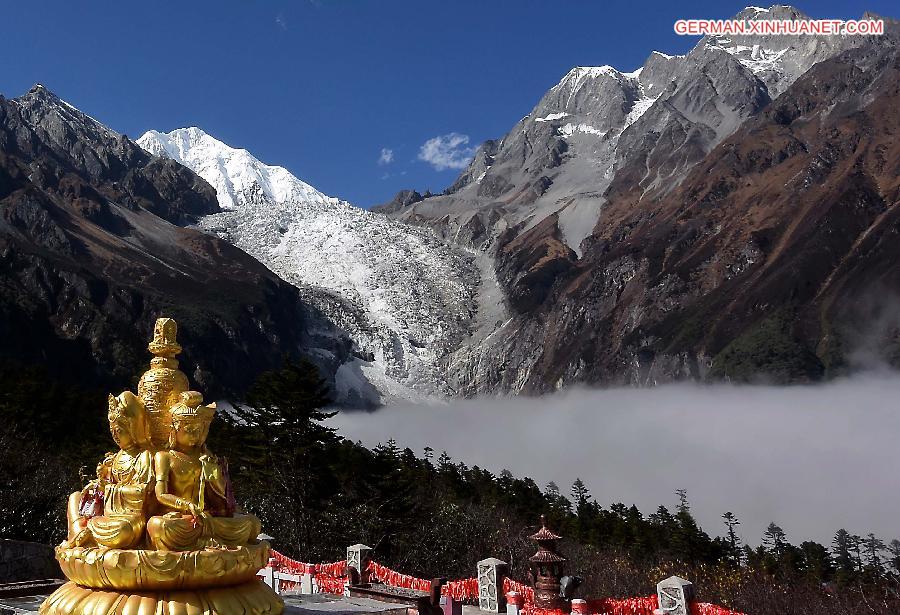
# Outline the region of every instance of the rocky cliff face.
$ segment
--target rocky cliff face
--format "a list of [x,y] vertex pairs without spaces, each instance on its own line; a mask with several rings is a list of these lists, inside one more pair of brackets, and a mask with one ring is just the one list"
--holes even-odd
[[[685,56],[672,56],[654,50],[638,70],[624,73],[610,66],[572,68],[501,141],[489,141],[480,147],[470,165],[444,194],[400,207],[396,201],[379,210],[404,220],[433,227],[448,238],[490,251],[549,220],[558,241],[580,256],[584,239],[589,236],[607,202],[605,192],[621,167],[637,162],[645,166],[644,174],[636,179],[644,189],[675,186],[690,168],[814,64],[865,41],[865,37],[737,37],[705,37]],[[809,18],[792,7],[777,5],[769,9],[747,8],[734,18],[753,20]]]
[[183,367],[195,383],[213,396],[240,392],[259,371],[279,365],[283,355],[310,355],[330,378],[350,353],[350,341],[315,310],[303,304],[296,290],[228,242],[179,226],[220,210],[213,190],[205,181],[175,161],[155,158],[130,141],[65,103],[40,85],[19,99],[0,99],[0,358],[41,363],[55,373],[115,387],[129,384],[149,358],[145,347],[155,319],[162,315],[175,317],[181,325],[184,346]]
[[[511,315],[480,345],[459,350],[453,374],[458,388],[472,394],[500,390],[541,392],[576,382],[651,382],[686,377],[769,377],[784,381],[807,380],[844,367],[854,354],[845,333],[867,319],[850,314],[851,305],[836,296],[821,305],[841,276],[811,254],[820,248],[850,258],[837,236],[855,242],[883,208],[893,204],[888,171],[841,173],[827,165],[865,155],[855,147],[874,131],[888,130],[892,117],[873,112],[875,103],[889,107],[891,74],[862,63],[852,75],[842,68],[878,55],[886,64],[896,49],[896,24],[889,23],[886,37],[705,38],[685,57],[654,52],[639,70],[626,74],[607,66],[574,68],[500,142],[488,142],[446,194],[408,205],[390,215],[430,227],[445,236],[493,254],[497,277]],[[753,19],[796,19],[804,16],[790,6],[745,10],[738,17]],[[814,226],[821,215],[827,222],[813,241],[791,236],[792,249],[783,253],[785,230]],[[766,170],[737,164],[723,153],[750,146],[753,164],[767,164]],[[872,124],[835,125],[837,109],[868,116]],[[812,296],[788,283],[777,271],[810,281]],[[707,203],[728,200],[716,219],[708,218]],[[841,94],[861,85],[868,94],[845,102]],[[816,176],[804,187],[785,170]],[[852,220],[842,208],[859,206],[867,212]],[[775,143],[771,134],[786,130],[792,135]],[[882,347],[887,332],[871,333]],[[879,145],[880,157],[891,147],[887,139]],[[882,276],[884,264],[873,267],[872,277]],[[818,267],[830,271],[819,280]],[[703,244],[703,251],[682,253]]]

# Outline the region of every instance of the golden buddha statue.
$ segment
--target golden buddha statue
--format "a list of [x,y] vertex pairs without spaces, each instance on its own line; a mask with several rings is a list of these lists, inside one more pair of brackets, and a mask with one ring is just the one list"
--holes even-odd
[[116,397],[110,396],[107,412],[111,434],[121,450],[107,455],[98,466],[97,479],[70,496],[67,509],[68,538],[56,548],[56,558],[69,581],[48,597],[40,607],[40,615],[281,615],[284,606],[282,600],[255,575],[268,562],[269,544],[257,539],[261,524],[253,515],[237,514],[226,462],[210,453],[206,441],[216,404],[203,405],[201,393],[188,390],[188,382],[174,358],[182,349],[176,340],[177,326],[173,319],[162,318],[157,321],[149,348],[154,355],[150,369],[141,376],[137,395],[127,391]]
[[210,452],[205,444],[211,422],[216,411],[215,404],[203,405],[201,393],[188,391],[181,394],[180,401],[170,411],[172,423],[167,450],[157,452],[154,457],[154,466],[157,478],[155,489],[157,501],[169,512],[151,518],[147,526],[152,545],[159,550],[188,550],[207,544],[240,545],[255,541],[261,530],[260,522],[252,515],[234,514],[235,506],[225,463]]
[[[143,540],[153,479],[152,455],[146,449],[149,444],[149,428],[142,401],[129,391],[117,397],[109,395],[108,418],[112,437],[121,450],[115,453],[108,453],[97,469],[97,478],[81,491],[70,494],[67,514],[69,525],[68,546],[100,545],[113,548],[132,548]],[[102,502],[102,514],[97,515],[87,509]],[[93,502],[85,500],[96,496],[101,496]]]

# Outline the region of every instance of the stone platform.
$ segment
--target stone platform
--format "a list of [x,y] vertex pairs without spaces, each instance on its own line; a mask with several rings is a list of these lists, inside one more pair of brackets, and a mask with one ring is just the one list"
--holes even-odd
[[[407,607],[400,607],[395,603],[389,603],[361,597],[355,598],[347,598],[328,594],[296,595],[286,593],[281,595],[285,602],[285,615],[359,615],[368,614],[391,615],[407,615]],[[41,595],[0,598],[0,615],[16,615],[37,613],[41,604],[48,594]]]
[[385,602],[363,597],[345,597],[328,594],[296,595],[286,593],[281,596],[285,602],[285,615],[319,615],[327,613],[334,615],[356,615],[370,613],[377,613],[381,615],[407,615],[407,608],[394,603]]

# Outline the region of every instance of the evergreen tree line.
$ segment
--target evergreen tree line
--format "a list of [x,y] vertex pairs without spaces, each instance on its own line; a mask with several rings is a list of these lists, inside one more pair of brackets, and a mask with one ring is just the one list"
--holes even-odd
[[[723,514],[722,536],[711,537],[695,522],[685,490],[677,490],[678,505],[671,511],[663,505],[649,515],[624,504],[600,506],[579,477],[565,495],[554,482],[543,487],[505,470],[498,474],[454,460],[425,446],[419,453],[390,441],[370,449],[340,437],[327,425],[329,392],[312,364],[301,361],[262,375],[233,411],[220,411],[210,435],[210,449],[227,457],[239,503],[262,519],[264,531],[275,538],[273,546],[293,558],[311,562],[343,559],[347,545],[362,542],[374,547],[377,560],[400,571],[427,578],[473,576],[477,560],[493,556],[509,561],[514,578],[524,579],[535,545],[528,540],[541,514],[546,514],[553,529],[566,537],[560,548],[569,559],[568,571],[586,576],[585,595],[646,595],[654,591],[656,582],[674,573],[696,582],[702,599],[731,606],[747,613],[890,613],[900,608],[900,541],[853,535],[842,529],[828,546],[809,541],[793,546],[782,529],[772,522],[756,547],[740,542],[740,520],[731,511]],[[0,365],[0,536],[55,544],[63,538],[66,494],[78,488],[111,443],[105,425],[105,393],[52,383],[41,371]]]

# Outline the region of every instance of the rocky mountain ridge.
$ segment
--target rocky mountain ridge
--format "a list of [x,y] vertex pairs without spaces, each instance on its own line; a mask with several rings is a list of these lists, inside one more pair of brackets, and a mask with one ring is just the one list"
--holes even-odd
[[38,85],[18,99],[0,98],[0,336],[0,359],[16,362],[38,363],[59,376],[112,387],[128,384],[147,362],[146,340],[158,315],[177,317],[186,349],[182,366],[196,384],[214,396],[239,394],[260,371],[278,366],[283,356],[310,356],[332,382],[338,367],[350,357],[352,342],[312,306],[304,304],[295,289],[228,242],[182,226],[220,210],[212,187],[181,164],[151,156],[123,135],[119,135]]
[[[312,357],[342,402],[358,406],[431,396],[543,392],[580,383],[651,384],[679,378],[805,381],[843,372],[869,360],[900,364],[900,326],[883,300],[900,292],[893,242],[897,196],[897,23],[889,20],[884,38],[705,38],[683,57],[653,52],[640,69],[625,73],[608,66],[574,68],[501,140],[485,142],[452,186],[440,196],[407,191],[377,213],[362,211],[194,128],[148,133],[135,144],[39,87],[17,100],[0,99],[0,310],[4,314],[0,358],[46,363],[63,373],[69,365],[89,378],[123,381],[141,369],[146,333],[157,315],[171,315],[183,322],[187,345],[204,352],[184,356],[186,372],[213,395],[232,394],[286,354]],[[804,17],[789,6],[747,9],[738,16],[759,19]]]
[[[709,295],[722,292],[766,260],[763,243],[795,223],[792,207],[768,213],[779,221],[767,230],[755,227],[755,218],[739,223],[760,235],[738,246],[719,242],[704,257],[717,265],[708,269],[681,268],[658,278],[664,262],[645,255],[677,251],[700,230],[685,226],[681,237],[661,214],[668,207],[693,203],[697,193],[681,190],[685,183],[698,181],[706,162],[721,155],[722,144],[753,140],[742,129],[755,119],[778,123],[767,111],[806,96],[803,79],[847,58],[896,51],[897,24],[888,19],[885,37],[705,37],[684,57],[654,52],[639,70],[626,74],[607,66],[573,68],[502,140],[486,142],[454,184],[444,194],[400,207],[391,202],[386,209],[393,217],[432,228],[444,236],[494,255],[497,277],[512,317],[498,326],[481,346],[462,349],[452,376],[458,389],[468,394],[549,390],[576,383],[649,383],[681,378],[748,377],[761,341],[744,339],[756,325],[769,332],[756,334],[781,347],[771,351],[790,358],[788,365],[757,365],[761,376],[784,381],[811,379],[846,367],[849,353],[825,351],[813,327],[800,332],[797,321],[819,306],[781,294],[759,299],[758,311],[742,312],[728,328],[710,324],[731,311],[699,313]],[[798,19],[806,16],[791,7],[777,5],[767,9],[748,7],[736,17],[749,19]],[[827,101],[845,86],[837,84],[816,94]],[[647,229],[646,246],[633,243],[637,228]],[[843,177],[834,177],[831,190],[850,190]],[[842,326],[842,317],[822,315],[830,327]],[[709,330],[686,329],[710,319]],[[724,219],[713,228],[727,227]]]

